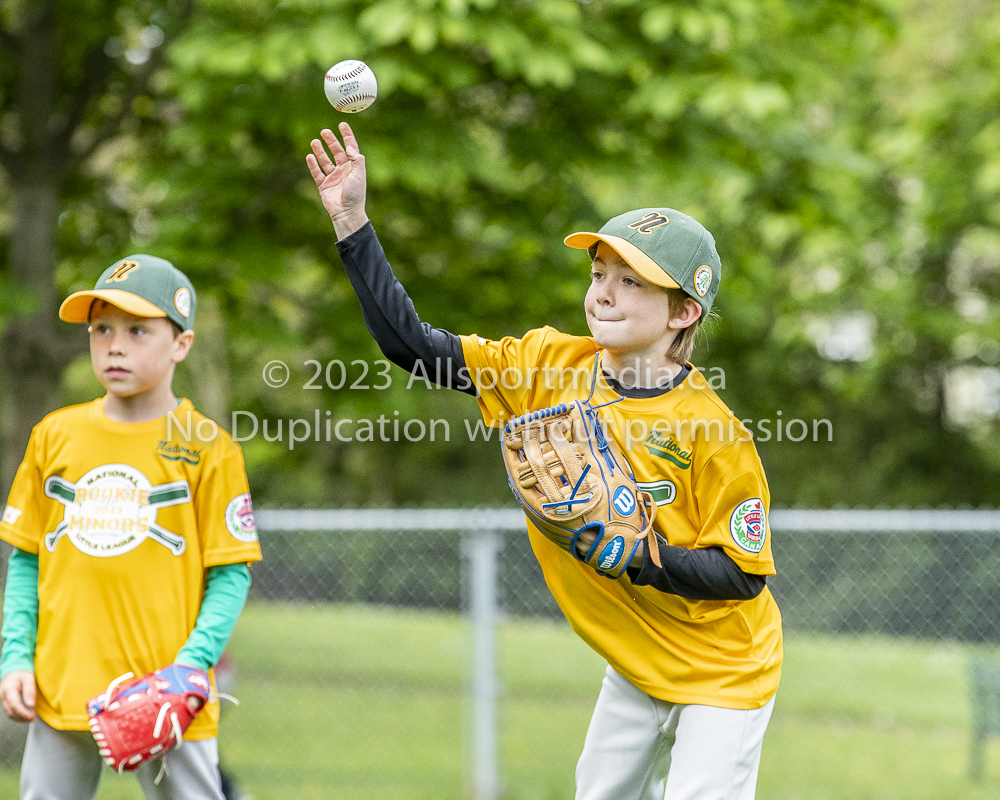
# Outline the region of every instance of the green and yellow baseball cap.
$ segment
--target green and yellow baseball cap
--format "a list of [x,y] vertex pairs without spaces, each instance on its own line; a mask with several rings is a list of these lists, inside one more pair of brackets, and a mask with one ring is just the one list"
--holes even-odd
[[588,249],[599,242],[604,242],[638,273],[654,284],[668,288],[680,288],[702,306],[703,316],[709,312],[718,290],[721,278],[721,263],[713,236],[692,217],[670,208],[645,208],[624,213],[611,219],[597,232],[578,232],[565,237],[565,244],[575,249]]
[[190,280],[167,260],[146,254],[137,254],[126,257],[110,267],[100,276],[93,290],[76,292],[65,299],[59,310],[59,316],[63,321],[80,323],[89,322],[91,306],[96,299],[101,299],[125,311],[140,317],[166,317],[185,330],[192,330],[196,304],[195,290]]

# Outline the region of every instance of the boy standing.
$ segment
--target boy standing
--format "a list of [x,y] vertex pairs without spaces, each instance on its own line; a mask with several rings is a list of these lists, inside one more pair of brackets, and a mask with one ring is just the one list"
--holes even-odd
[[[577,800],[753,800],[761,749],[779,680],[782,654],[781,617],[765,582],[774,573],[767,516],[770,492],[750,436],[689,361],[698,324],[709,311],[719,285],[721,266],[712,236],[695,220],[670,208],[642,209],[616,216],[597,232],[572,233],[565,243],[591,253],[591,283],[584,304],[591,337],[568,336],[548,327],[498,341],[455,335],[422,323],[392,272],[365,212],[365,162],[349,125],[342,123],[343,146],[329,129],[320,134],[334,159],[316,139],[307,162],[338,236],[338,251],[361,303],[367,325],[386,356],[400,366],[476,396],[486,422],[502,426],[517,416],[592,396],[611,434],[631,464],[638,486],[658,502],[655,526],[660,566],[649,556],[647,540],[616,581],[602,576],[528,524],[529,537],[549,587],[573,629],[609,663],[576,772]],[[594,537],[579,535],[576,554],[585,555]]]
[[[21,798],[88,800],[96,795],[104,763],[88,725],[87,701],[125,672],[142,676],[175,662],[209,671],[221,655],[245,601],[250,583],[249,563],[261,559],[241,450],[233,440],[171,391],[173,372],[192,346],[196,296],[190,281],[168,261],[148,255],[132,255],[105,270],[93,290],[72,294],[59,308],[62,320],[89,324],[91,358],[95,374],[108,393],[101,399],[53,412],[35,427],[10,493],[0,526],[0,538],[13,545],[5,590],[0,699],[9,718],[31,723],[21,771]],[[135,770],[146,798],[222,800],[217,747],[218,701],[208,702],[186,732],[183,746],[166,753],[164,776],[157,758]]]

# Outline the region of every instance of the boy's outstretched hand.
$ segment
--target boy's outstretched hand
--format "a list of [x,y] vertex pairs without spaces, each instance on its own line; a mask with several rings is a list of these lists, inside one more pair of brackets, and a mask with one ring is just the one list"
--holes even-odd
[[27,722],[34,720],[35,716],[34,710],[36,690],[36,686],[34,673],[30,671],[14,670],[5,675],[0,683],[0,698],[4,711],[9,718],[16,721]]
[[[311,141],[312,152],[305,160],[320,192],[321,199],[332,220],[338,238],[343,239],[361,228],[368,220],[365,210],[366,180],[365,160],[359,149],[355,135],[348,123],[342,121],[338,127],[343,139],[343,146],[333,131],[326,129],[321,131],[322,143],[318,138]],[[324,141],[332,156],[332,161],[324,145]]]

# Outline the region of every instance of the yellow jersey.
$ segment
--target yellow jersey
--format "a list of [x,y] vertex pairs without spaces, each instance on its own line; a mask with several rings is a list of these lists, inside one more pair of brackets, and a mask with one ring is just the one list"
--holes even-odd
[[[594,381],[593,405],[612,403],[600,409],[603,421],[629,461],[639,486],[657,499],[656,532],[671,545],[689,548],[721,547],[747,574],[775,575],[768,522],[769,492],[763,469],[750,435],[696,369],[670,390],[652,397],[622,397],[604,380],[594,361],[600,352],[592,338],[566,335],[546,326],[518,338],[488,341],[476,336],[461,336],[466,365],[479,393],[479,406],[487,425],[499,426],[524,413],[589,396]],[[742,709],[762,708],[777,690],[782,658],[781,617],[774,599],[767,587],[752,600],[692,600],[647,586],[633,586],[626,576],[614,581],[601,576],[547,539],[528,521],[528,534],[547,584],[572,628],[620,674],[651,696],[672,702]]]
[[[119,423],[105,416],[102,399],[53,412],[34,427],[24,459],[16,474],[0,528],[0,537],[19,549],[38,555],[38,625],[35,655],[38,715],[53,728],[68,730],[89,730],[85,702],[129,670],[138,677],[173,662],[195,625],[202,600],[206,567],[258,561],[261,557],[240,445],[185,400],[167,417],[136,424]],[[217,702],[208,705],[189,728],[185,738],[196,740],[216,736],[219,711]]]

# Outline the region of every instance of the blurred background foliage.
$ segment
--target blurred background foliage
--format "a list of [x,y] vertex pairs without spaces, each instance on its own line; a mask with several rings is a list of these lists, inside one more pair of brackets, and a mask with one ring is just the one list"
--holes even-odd
[[[668,205],[694,215],[715,234],[724,266],[722,290],[695,359],[740,418],[771,421],[772,437],[758,442],[776,506],[1000,505],[1000,115],[1000,6],[983,0],[375,0],[167,0],[9,0],[0,7],[0,489],[7,490],[33,423],[58,405],[92,399],[102,391],[90,372],[85,333],[54,318],[66,293],[91,286],[102,270],[127,253],[150,252],[172,259],[200,289],[196,346],[178,374],[177,390],[229,430],[234,409],[271,426],[284,419],[284,440],[243,442],[255,500],[270,505],[495,504],[510,501],[496,441],[468,441],[479,411],[467,395],[413,385],[393,366],[387,390],[351,388],[386,384],[304,161],[312,137],[342,120],[322,96],[324,70],[344,58],[365,59],[379,78],[379,100],[351,121],[369,167],[369,213],[393,266],[425,322],[494,339],[546,324],[583,335],[587,258],[561,244],[565,234],[594,227],[628,208]],[[446,419],[450,440],[369,442],[288,442],[288,419],[316,420]],[[290,365],[290,381],[280,390],[265,386],[261,369],[276,358]],[[807,421],[805,442],[776,441],[777,422]],[[322,368],[338,359],[346,368],[343,388],[327,388]],[[833,440],[812,441],[812,420],[830,420]]]

